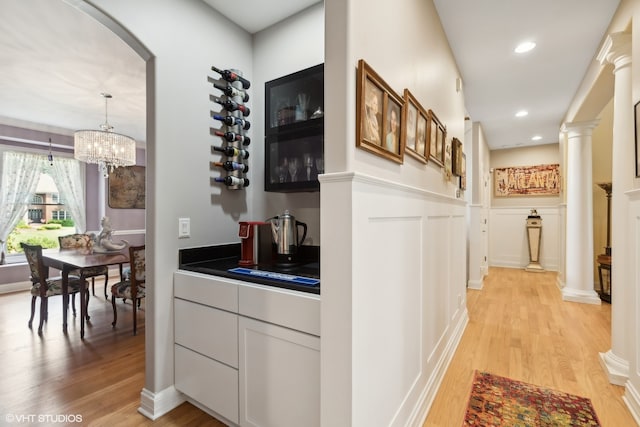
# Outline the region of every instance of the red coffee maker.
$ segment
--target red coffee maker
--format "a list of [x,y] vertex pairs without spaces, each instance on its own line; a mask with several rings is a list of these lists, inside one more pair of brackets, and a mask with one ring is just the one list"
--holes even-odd
[[241,221],[239,224],[239,236],[241,239],[241,258],[238,263],[241,266],[250,266],[257,265],[259,260],[259,245],[260,226],[269,225],[265,222],[261,221]]

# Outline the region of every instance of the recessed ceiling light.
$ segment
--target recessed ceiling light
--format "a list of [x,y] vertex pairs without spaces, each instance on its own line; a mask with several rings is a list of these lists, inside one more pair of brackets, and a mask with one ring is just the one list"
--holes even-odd
[[536,44],[535,42],[527,41],[529,42],[524,42],[520,44],[514,49],[515,53],[524,53],[529,51],[535,48]]
[[542,136],[537,135],[531,138],[532,141],[537,141],[542,139]]
[[522,111],[518,111],[515,115],[517,117],[524,117],[528,115],[528,111],[524,110],[520,110]]

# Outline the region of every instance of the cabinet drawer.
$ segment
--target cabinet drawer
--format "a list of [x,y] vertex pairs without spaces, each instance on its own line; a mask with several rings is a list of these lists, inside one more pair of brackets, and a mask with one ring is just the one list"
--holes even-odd
[[246,285],[239,287],[239,314],[262,320],[314,335],[320,336],[320,296],[276,288]]
[[223,309],[228,311],[237,312],[238,306],[238,302],[237,285],[209,275],[205,275],[198,273],[182,271],[174,273],[174,296],[180,298]]
[[238,367],[238,318],[236,314],[230,313],[207,306],[176,298],[174,302],[175,318],[175,342],[200,353],[236,368]]
[[239,413],[238,396],[238,371],[180,346],[175,344],[175,388],[199,403],[223,416],[234,423],[238,424]]

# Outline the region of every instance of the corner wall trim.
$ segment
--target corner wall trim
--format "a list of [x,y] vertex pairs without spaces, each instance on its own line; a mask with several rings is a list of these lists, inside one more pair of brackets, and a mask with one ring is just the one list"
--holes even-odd
[[157,393],[154,393],[146,389],[141,390],[141,401],[138,410],[139,413],[152,420],[156,420],[158,418],[174,409],[187,400],[173,385]]

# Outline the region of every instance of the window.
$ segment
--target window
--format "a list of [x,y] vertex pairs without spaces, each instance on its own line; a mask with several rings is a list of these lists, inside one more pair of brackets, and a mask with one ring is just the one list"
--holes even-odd
[[28,242],[41,245],[44,249],[58,248],[58,236],[75,233],[75,224],[71,221],[61,224],[47,224],[53,220],[71,220],[71,213],[65,209],[57,188],[50,174],[43,172],[40,176],[36,192],[31,198],[31,204],[26,214],[10,234],[7,243],[7,263],[24,262],[20,242]]

